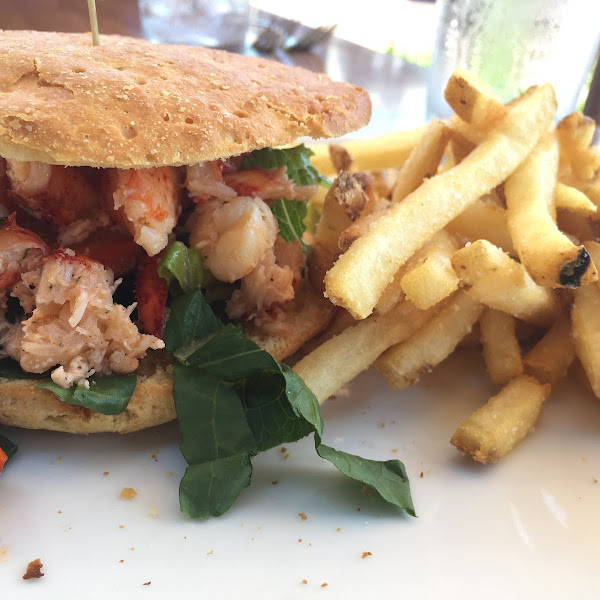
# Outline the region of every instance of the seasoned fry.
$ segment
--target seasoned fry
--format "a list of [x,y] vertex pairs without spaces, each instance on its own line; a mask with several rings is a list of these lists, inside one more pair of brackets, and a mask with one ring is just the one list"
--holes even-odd
[[[353,161],[351,167],[352,172],[371,171],[381,171],[386,169],[399,168],[403,165],[412,150],[422,135],[424,128],[420,127],[412,130],[388,133],[371,140],[352,140],[343,143],[343,147],[348,151]],[[336,171],[331,161],[327,145],[315,145],[310,147],[314,154],[311,158],[312,164],[324,175],[328,177],[335,175]]]
[[553,291],[549,288],[538,286],[531,278],[522,265],[485,240],[479,240],[453,253],[451,262],[463,288],[471,295],[488,306],[505,312],[523,320],[543,327],[551,324],[559,313],[559,304]]
[[531,376],[522,375],[514,379],[495,396],[491,397],[487,403],[461,422],[450,441],[459,450],[468,454],[476,461],[484,463],[495,462],[507,454],[535,425],[541,413],[542,407],[551,390],[551,385],[540,383]]
[[425,260],[430,256],[445,248],[453,247],[456,242],[452,235],[442,229],[429,240],[418,250],[407,261],[398,271],[379,299],[375,308],[379,314],[384,314],[393,308],[404,295],[401,285],[402,279],[408,271]]
[[419,308],[424,310],[433,306],[454,292],[458,287],[459,281],[452,267],[450,260],[451,256],[459,247],[457,241],[453,236],[442,230],[436,237],[438,241],[420,263],[409,269],[400,281],[400,285],[407,299],[414,303]]
[[550,287],[566,287],[573,288],[590,283],[598,278],[597,271],[584,246],[575,246],[568,237],[559,230],[554,222],[549,206],[553,206],[553,196],[558,170],[558,141],[555,135],[546,134],[526,159],[506,181],[504,185],[507,207],[507,223],[509,231],[522,263],[533,280],[539,285]]
[[563,314],[546,334],[523,359],[523,368],[525,373],[534,377],[540,382],[554,385],[565,376],[575,357],[575,351],[570,332],[571,326],[569,318]]
[[338,259],[325,278],[327,295],[333,303],[343,306],[356,318],[365,318],[371,313],[383,291],[403,263],[433,235],[479,198],[500,184],[525,158],[551,123],[556,110],[556,100],[551,86],[545,85],[538,88],[523,101],[515,105],[509,112],[473,151],[458,165],[427,180],[401,202],[396,204],[382,217]]
[[416,383],[424,373],[428,373],[452,353],[463,337],[467,335],[479,317],[482,310],[481,304],[463,292],[459,292],[447,301],[437,314],[405,342],[392,346],[375,361],[375,367],[384,377],[391,388],[395,390],[403,389]]
[[523,366],[520,348],[516,335],[515,319],[510,315],[500,311],[487,308],[481,315],[479,320],[481,340],[486,368],[493,384],[505,384],[523,373]]
[[584,193],[577,189],[560,182],[557,182],[555,189],[555,202],[556,208],[569,211],[574,212],[585,217],[596,216],[598,212],[598,208]]
[[480,129],[487,129],[507,114],[507,108],[495,96],[491,88],[475,76],[459,69],[452,74],[445,89],[444,97],[457,115],[464,121]]
[[372,364],[379,355],[391,346],[407,339],[435,314],[435,308],[427,311],[421,311],[408,302],[402,302],[385,315],[375,315],[346,329],[320,346],[302,359],[292,368],[302,378],[314,393],[320,403],[324,402],[328,397]]
[[392,194],[392,203],[399,202],[421,185],[424,180],[436,174],[441,159],[448,140],[448,131],[443,122],[435,118],[427,127],[404,164],[397,178]]
[[458,236],[472,242],[481,239],[485,239],[497,246],[514,258],[518,256],[507,228],[506,211],[498,202],[495,192],[484,196],[471,205],[461,214],[448,224],[447,229]]

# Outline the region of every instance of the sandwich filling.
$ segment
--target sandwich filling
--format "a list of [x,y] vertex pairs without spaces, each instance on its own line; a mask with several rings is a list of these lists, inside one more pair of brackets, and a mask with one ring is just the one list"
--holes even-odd
[[148,351],[163,348],[162,334],[167,312],[167,284],[157,270],[171,243],[178,239],[197,251],[216,297],[224,301],[226,318],[259,327],[272,327],[277,309],[292,300],[306,271],[305,246],[298,236],[283,235],[275,205],[303,203],[315,193],[321,178],[308,162],[309,151],[301,147],[285,150],[260,150],[245,155],[182,167],[159,167],[147,169],[97,169],[0,159],[0,326],[0,358],[9,357],[19,362],[22,370],[36,374],[51,370],[51,379],[64,389],[74,385],[88,387],[90,375],[133,374]]

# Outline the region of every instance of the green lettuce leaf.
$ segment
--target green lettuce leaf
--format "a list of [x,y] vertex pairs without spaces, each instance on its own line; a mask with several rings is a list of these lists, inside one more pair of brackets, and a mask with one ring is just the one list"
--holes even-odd
[[115,415],[125,411],[136,386],[137,376],[133,374],[125,376],[94,377],[89,378],[89,390],[83,387],[75,386],[65,389],[59,386],[52,381],[42,381],[36,387],[51,391],[62,401],[68,404],[78,405],[106,415]]
[[284,240],[288,242],[299,241],[305,251],[309,246],[301,240],[306,228],[304,221],[307,213],[307,203],[303,201],[280,199],[271,204],[271,209],[279,224],[280,233]]
[[7,457],[7,463],[14,456],[18,449],[17,445],[4,436],[0,435],[0,448],[6,453]]
[[243,157],[241,164],[241,169],[246,170],[256,168],[261,168],[266,170],[278,168],[285,166],[287,175],[296,185],[302,186],[318,184],[328,187],[332,184],[328,179],[322,176],[318,171],[310,162],[310,157],[315,153],[302,144],[295,147],[284,149],[279,149],[267,148],[256,150]]
[[185,293],[189,292],[198,287],[206,287],[206,285],[215,279],[204,266],[201,254],[196,248],[189,248],[180,241],[174,241],[167,249],[165,255],[158,264],[158,272],[159,276],[167,280],[169,287],[172,288],[173,282],[177,281],[180,289]]
[[251,473],[251,458],[256,454],[278,445],[295,441],[314,431],[317,455],[330,461],[344,474],[373,488],[382,498],[414,515],[408,480],[403,464],[396,460],[381,462],[363,459],[322,444],[323,423],[317,399],[300,377],[287,366],[278,362],[265,351],[243,336],[242,331],[231,325],[224,326],[215,317],[197,289],[178,299],[177,311],[173,310],[164,332],[176,358],[174,370],[174,398],[181,429],[181,449],[189,465],[180,486],[180,503],[182,511],[191,517],[204,518],[221,514],[231,506],[243,488],[249,484]]

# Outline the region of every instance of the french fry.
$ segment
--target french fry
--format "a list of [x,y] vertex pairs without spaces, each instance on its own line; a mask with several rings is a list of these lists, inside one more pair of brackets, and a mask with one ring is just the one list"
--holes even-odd
[[417,250],[398,271],[379,299],[375,308],[376,312],[380,314],[384,314],[393,308],[404,295],[401,285],[404,275],[411,269],[425,260],[428,256],[433,255],[445,248],[454,247],[456,241],[447,231],[442,230],[429,239],[419,250]]
[[506,211],[497,200],[495,192],[484,196],[475,202],[448,224],[447,229],[451,232],[464,239],[471,242],[481,239],[485,239],[509,254],[513,259],[518,256],[507,228]]
[[408,270],[400,281],[400,285],[407,299],[420,309],[424,310],[433,306],[454,292],[458,287],[459,281],[452,267],[450,260],[451,256],[459,247],[457,241],[453,236],[442,230],[437,236],[438,242],[421,262]]
[[600,398],[600,334],[600,288],[596,283],[580,288],[574,291],[574,300],[571,312],[572,330],[572,337],[578,358],[585,370],[595,395]]
[[553,196],[558,170],[558,159],[559,149],[557,137],[551,134],[545,134],[532,152],[506,181],[504,185],[507,207],[507,223],[509,231],[522,263],[531,277],[537,284],[549,287],[566,287],[573,288],[590,283],[598,278],[597,271],[584,246],[577,246],[557,228],[548,207],[553,205]]
[[448,131],[444,123],[435,118],[426,128],[404,164],[398,176],[392,194],[392,203],[399,202],[421,185],[424,180],[436,174],[441,159],[448,140]]
[[469,140],[465,135],[455,128],[447,128],[449,133],[449,146],[454,165],[459,163],[475,148],[476,144]]
[[460,341],[471,329],[476,322],[482,310],[481,304],[463,292],[459,292],[447,301],[437,314],[405,342],[392,346],[375,361],[374,365],[386,380],[389,386],[395,390],[403,389],[416,383],[424,373],[428,373],[452,353]]
[[[388,133],[371,140],[355,140],[347,141],[342,144],[352,158],[351,172],[357,172],[382,171],[382,170],[401,167],[422,135],[424,128],[420,127],[412,130]],[[311,163],[326,177],[335,175],[336,171],[332,163],[327,145],[314,145],[309,148],[315,153],[311,158]]]
[[460,423],[450,442],[461,451],[470,455],[474,460],[484,463],[496,462],[507,454],[535,425],[541,413],[542,407],[551,390],[551,385],[540,383],[531,376],[521,375],[513,380],[483,406]]
[[451,262],[464,290],[484,304],[512,315],[523,320],[542,327],[550,325],[559,313],[559,303],[553,291],[549,288],[538,286],[530,277],[524,267],[499,249],[485,240],[479,240],[453,253]]
[[555,189],[555,202],[556,208],[576,213],[585,217],[595,217],[598,213],[598,207],[581,191],[573,187],[557,181]]
[[563,118],[558,124],[556,129],[560,146],[560,158],[561,166],[570,165],[577,154],[589,147],[593,139],[595,128],[595,124],[593,120],[579,112],[574,112]]
[[486,130],[495,123],[506,115],[507,109],[496,97],[490,87],[473,75],[459,69],[452,74],[445,89],[444,97],[456,114],[464,121],[480,129]]
[[305,382],[321,403],[341,387],[370,366],[381,353],[391,346],[407,339],[435,314],[436,309],[421,311],[408,302],[402,302],[385,315],[375,315],[346,329],[320,346],[297,363],[293,369]]
[[435,233],[439,231],[480,197],[489,192],[504,180],[525,158],[551,123],[556,110],[556,101],[553,89],[549,84],[538,88],[509,112],[486,136],[484,140],[458,165],[427,180],[401,202],[396,204],[382,217],[338,259],[325,278],[326,294],[333,303],[344,307],[356,318],[365,318],[371,313],[382,293],[402,264]]
[[554,385],[565,376],[575,357],[575,350],[570,333],[571,327],[570,320],[566,315],[562,315],[544,336],[523,358],[523,369],[526,374],[536,378],[539,382]]
[[493,384],[505,384],[523,373],[523,366],[520,348],[516,335],[515,318],[508,314],[497,310],[487,308],[482,313],[479,320],[481,340],[486,368]]

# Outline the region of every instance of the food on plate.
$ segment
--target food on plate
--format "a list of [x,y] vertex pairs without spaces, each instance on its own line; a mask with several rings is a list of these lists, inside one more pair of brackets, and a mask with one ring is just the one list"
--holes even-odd
[[[189,466],[180,485],[180,505],[187,515],[203,518],[225,512],[250,480],[252,456],[314,432],[316,452],[349,476],[375,489],[386,499],[413,514],[406,475],[399,461],[375,462],[335,450],[321,443],[322,422],[314,394],[281,360],[327,326],[335,309],[322,295],[323,277],[333,256],[304,237],[307,200],[328,182],[308,161],[311,151],[302,145],[290,146],[301,136],[336,137],[365,125],[372,106],[364,89],[270,61],[194,47],[162,46],[119,36],[102,36],[100,46],[93,46],[89,35],[4,31],[0,37],[0,211],[0,424],[80,433],[133,431],[179,418],[182,439],[181,450]],[[2,464],[9,457],[3,442]]]
[[[380,188],[372,221],[348,244],[343,235],[350,219],[357,223],[368,210],[353,218],[342,199],[327,195],[315,237],[338,255],[325,280],[327,296],[339,307],[330,327],[307,347],[308,353],[294,367],[315,390],[320,401],[372,363],[392,388],[400,390],[416,383],[459,347],[481,347],[490,381],[503,388],[460,424],[450,442],[479,462],[495,462],[507,454],[533,429],[553,388],[578,358],[594,393],[600,399],[600,284],[596,268],[600,261],[599,227],[600,153],[591,144],[595,124],[577,112],[553,125],[556,104],[552,87],[547,84],[529,89],[504,106],[485,85],[467,73],[458,70],[448,81],[445,97],[456,113],[445,122],[434,120],[415,142],[401,169],[391,169],[384,156],[371,173],[340,172],[339,179],[351,177],[357,182],[368,176],[392,183],[387,194]],[[344,164],[351,165],[356,142],[345,147]],[[391,345],[392,330],[403,334]],[[343,156],[344,144],[335,154]]]

